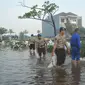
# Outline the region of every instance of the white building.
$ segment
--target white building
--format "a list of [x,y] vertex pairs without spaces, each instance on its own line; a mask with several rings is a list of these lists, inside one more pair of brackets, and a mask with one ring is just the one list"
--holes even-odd
[[[53,16],[55,23],[57,33],[60,27],[64,27],[65,28],[66,27],[65,24],[67,20],[66,20],[68,18],[69,22],[73,25],[79,27],[79,28],[82,27],[82,17],[81,17],[73,13],[71,13],[72,12],[64,13],[64,12],[57,14],[55,16]],[[49,23],[47,22],[42,21],[42,35],[43,37],[53,37],[54,36],[54,29],[53,26],[51,25],[50,24],[53,24],[49,22]],[[49,16],[49,17],[48,16],[46,20],[50,20],[51,21],[51,17]],[[49,24],[50,23],[50,24]]]

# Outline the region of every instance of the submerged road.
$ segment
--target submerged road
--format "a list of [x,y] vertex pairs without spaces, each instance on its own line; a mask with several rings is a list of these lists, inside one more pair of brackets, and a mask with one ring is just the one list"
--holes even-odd
[[36,56],[30,56],[28,50],[20,51],[14,51],[9,48],[0,48],[0,85],[85,85],[85,64],[84,60],[83,63],[82,61],[80,67],[74,68],[72,68],[71,63],[71,58],[69,57],[66,58],[65,65],[61,68],[57,69],[53,68],[54,69],[48,69],[47,66],[49,65],[51,58],[50,54],[48,53],[45,60],[42,59],[40,62],[39,59],[36,58]]

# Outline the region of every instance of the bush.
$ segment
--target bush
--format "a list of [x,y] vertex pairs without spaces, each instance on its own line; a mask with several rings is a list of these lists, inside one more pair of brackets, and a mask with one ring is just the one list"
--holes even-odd
[[47,50],[50,54],[51,53],[53,49],[53,45],[48,45]]
[[82,41],[81,44],[81,56],[82,58],[85,57],[85,41]]

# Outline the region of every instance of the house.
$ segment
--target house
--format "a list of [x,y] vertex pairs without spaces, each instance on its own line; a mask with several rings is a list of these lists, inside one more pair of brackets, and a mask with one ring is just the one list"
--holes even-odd
[[[70,12],[66,13],[64,12],[62,12],[53,16],[55,22],[56,30],[57,34],[58,32],[60,27],[62,27],[66,28],[65,22],[66,24],[67,20],[68,19],[70,23],[74,26],[79,27],[79,28],[82,27],[82,17],[81,17],[76,14]],[[54,29],[52,25],[52,23],[48,22],[46,22],[42,21],[42,36],[45,37],[54,37]],[[51,21],[51,16],[49,16],[45,19]]]

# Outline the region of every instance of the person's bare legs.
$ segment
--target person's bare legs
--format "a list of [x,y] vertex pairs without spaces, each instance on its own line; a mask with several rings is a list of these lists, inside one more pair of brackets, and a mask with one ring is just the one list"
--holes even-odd
[[43,49],[43,59],[45,59],[46,55],[46,51],[47,50]]
[[80,64],[80,53],[78,53],[77,57],[76,61],[77,60],[76,62],[79,66]]
[[45,61],[46,56],[47,55],[43,54],[43,58]]
[[32,50],[30,48],[29,53],[30,51],[30,55],[32,55]]
[[38,49],[38,54],[40,58],[41,61],[41,54],[42,56],[41,50]]
[[33,50],[33,55],[35,55],[35,50]]
[[77,60],[76,62],[77,66],[80,66],[80,60]]
[[76,60],[72,60],[72,65],[76,66]]

